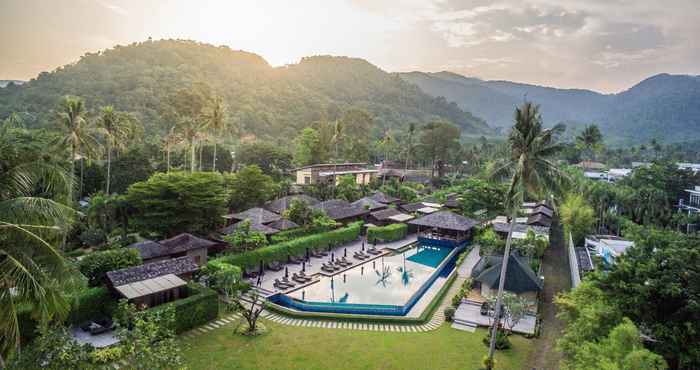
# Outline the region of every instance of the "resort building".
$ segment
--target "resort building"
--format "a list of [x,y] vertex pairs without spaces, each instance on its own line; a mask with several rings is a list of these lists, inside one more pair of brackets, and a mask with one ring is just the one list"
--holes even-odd
[[271,212],[263,208],[258,207],[254,207],[242,212],[230,214],[222,217],[230,221],[237,222],[245,220],[249,220],[253,223],[258,224],[267,224],[278,220],[282,218],[279,214]]
[[419,242],[427,244],[432,244],[448,246],[455,246],[463,244],[472,239],[473,228],[480,224],[479,222],[454,213],[450,211],[439,211],[408,222],[408,224],[416,227]]
[[198,268],[192,256],[186,256],[178,258],[160,261],[114,271],[107,272],[107,277],[114,292],[133,303],[150,307],[176,300],[185,296],[187,292],[186,288],[187,282]]
[[678,207],[680,211],[687,211],[688,214],[700,213],[700,186],[695,186],[694,189],[686,189],[685,192],[688,193],[688,200],[683,199],[679,199]]
[[585,238],[585,247],[595,252],[595,255],[599,256],[608,264],[613,264],[616,258],[623,254],[626,250],[628,248],[634,245],[634,242],[614,235],[590,235]]
[[398,204],[402,201],[398,198],[389,196],[382,192],[378,191],[374,192],[369,198],[377,202],[389,205],[390,204]]
[[363,208],[372,212],[388,208],[388,204],[378,202],[371,197],[365,197],[351,203],[352,206],[358,206]]
[[[538,293],[543,289],[543,284],[542,279],[537,276],[528,263],[527,258],[522,256],[516,252],[512,252],[509,257],[506,274],[506,280],[504,284],[504,290],[508,291],[526,299],[532,305],[536,305]],[[482,257],[477,263],[472,270],[471,276],[475,282],[475,290],[479,291],[483,298],[487,298],[497,293],[499,285],[501,268],[503,260],[502,256],[493,255]]]
[[596,171],[601,172],[606,168],[605,164],[599,162],[591,161],[582,161],[575,165],[576,166],[584,170],[584,172],[589,171]]
[[368,220],[371,224],[378,226],[385,226],[390,224],[399,223],[403,223],[414,219],[414,216],[407,214],[403,213],[395,208],[389,208],[381,210],[370,213]]
[[144,263],[154,262],[186,256],[192,257],[196,264],[200,266],[206,264],[209,248],[216,247],[218,243],[205,239],[197,237],[187,233],[183,233],[172,238],[159,241],[158,242],[149,240],[132,244],[129,248],[137,249]]
[[401,210],[407,213],[414,214],[429,214],[434,213],[439,211],[442,206],[441,204],[426,202],[417,202],[413,203],[405,204],[398,206]]
[[301,167],[293,170],[295,173],[296,185],[311,185],[319,183],[327,183],[332,184],[338,182],[341,176],[350,175],[354,176],[356,184],[363,185],[368,185],[373,178],[376,177],[379,171],[375,169],[365,169],[366,163],[341,163],[339,164],[318,164]]
[[[532,231],[536,236],[540,236],[549,239],[550,228],[541,226],[515,223],[512,238],[517,240],[526,238],[529,231]],[[510,225],[507,221],[498,219],[490,222],[492,226],[494,231],[500,236],[505,239],[510,231]]]
[[359,205],[353,205],[346,201],[337,199],[333,199],[327,201],[321,202],[313,206],[313,208],[321,210],[330,218],[337,222],[346,224],[355,221],[361,220],[368,215],[369,215],[370,211]]
[[266,203],[263,206],[263,208],[271,212],[281,215],[285,212],[294,201],[300,201],[305,203],[310,206],[312,206],[319,203],[319,200],[310,196],[303,194],[296,195],[291,195],[279,198]]

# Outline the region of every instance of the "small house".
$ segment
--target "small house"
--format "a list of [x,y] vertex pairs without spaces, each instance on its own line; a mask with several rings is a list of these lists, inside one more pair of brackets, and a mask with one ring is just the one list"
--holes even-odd
[[[532,305],[536,304],[538,294],[543,288],[543,283],[530,266],[526,258],[516,252],[512,252],[509,257],[507,266],[506,279],[504,283],[504,290],[525,298]],[[489,255],[481,258],[477,263],[472,270],[471,277],[474,279],[475,285],[474,289],[479,291],[482,297],[486,298],[491,296],[497,294],[500,281],[500,275],[502,267],[503,256]]]
[[319,183],[324,183],[333,184],[338,182],[340,177],[350,175],[355,176],[355,182],[360,185],[368,185],[372,179],[377,176],[378,170],[374,169],[365,169],[366,163],[339,163],[337,164],[318,164],[310,165],[294,169],[296,181],[296,185],[313,185]]
[[319,203],[319,200],[310,196],[303,194],[299,194],[297,195],[291,195],[279,198],[266,203],[263,208],[271,212],[281,215],[289,208],[293,201],[300,201],[306,203],[309,207]]
[[395,208],[389,208],[381,210],[370,213],[369,218],[369,222],[375,225],[380,226],[385,226],[390,224],[407,222],[415,218],[414,216],[407,214],[403,213]]
[[423,243],[450,246],[458,246],[463,244],[472,238],[472,229],[477,226],[480,222],[457,214],[450,211],[438,211],[410,221],[407,223],[416,227],[418,234],[418,240]]
[[209,240],[197,237],[187,233],[183,233],[174,237],[156,242],[149,240],[132,244],[129,248],[137,249],[144,263],[154,262],[181,257],[190,255],[199,266],[206,264],[209,249],[217,246],[219,243]]
[[330,218],[337,222],[346,224],[354,221],[363,220],[370,212],[370,211],[358,205],[353,205],[346,201],[337,199],[327,200],[329,201],[320,202],[312,207],[316,209],[321,210]]

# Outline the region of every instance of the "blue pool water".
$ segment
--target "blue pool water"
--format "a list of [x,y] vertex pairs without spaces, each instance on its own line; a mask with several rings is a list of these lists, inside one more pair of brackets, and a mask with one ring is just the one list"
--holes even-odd
[[453,248],[419,245],[404,252],[376,259],[331,277],[325,277],[316,283],[285,295],[279,295],[274,301],[283,305],[303,310],[311,311],[353,313],[369,313],[402,315],[406,313],[445,268],[449,263],[443,263],[450,255],[453,260],[457,252]]

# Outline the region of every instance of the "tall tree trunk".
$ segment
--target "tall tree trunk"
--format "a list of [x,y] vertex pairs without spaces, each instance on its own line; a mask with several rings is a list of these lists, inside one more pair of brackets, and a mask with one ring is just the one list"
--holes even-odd
[[80,185],[78,197],[79,199],[81,198],[83,194],[84,174],[84,159],[82,155],[81,154],[80,163]]
[[191,155],[190,172],[193,173],[195,169],[196,153],[196,148],[195,141],[193,138],[190,145],[191,147]]
[[110,194],[110,190],[111,170],[111,145],[108,139],[107,148],[107,168],[106,189],[106,194],[108,195]]
[[167,145],[166,150],[166,159],[167,163],[166,165],[167,171],[169,174],[170,168],[170,145]]
[[216,139],[214,142],[213,157],[212,171],[217,171],[216,167],[217,153],[217,144]]
[[199,156],[198,171],[202,171],[202,155],[204,146],[205,145],[201,144],[199,146]]
[[489,363],[493,363],[497,333],[500,322],[500,314],[502,303],[503,293],[508,263],[512,241],[512,237],[516,220],[518,206],[514,208],[511,215],[510,226],[504,252],[504,256],[502,262],[499,281],[499,285],[497,295],[496,305],[494,313],[494,320],[491,332],[490,342],[488,355]]
[[72,180],[74,179],[75,175],[75,162],[76,150],[75,146],[71,146],[71,156],[70,165],[71,163],[70,171],[71,183],[69,187],[69,195],[68,193],[69,199],[69,204],[72,208],[72,204],[74,200],[74,190],[73,188],[74,184]]

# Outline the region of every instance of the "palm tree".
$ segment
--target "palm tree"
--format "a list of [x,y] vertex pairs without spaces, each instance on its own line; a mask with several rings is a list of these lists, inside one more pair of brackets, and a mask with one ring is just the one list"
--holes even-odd
[[[381,141],[381,144],[384,148],[384,162],[386,163],[388,160],[388,153],[389,147],[393,141],[390,130],[386,130]],[[382,185],[385,185],[386,177],[387,176],[383,176],[382,179]]]
[[182,119],[177,126],[177,131],[181,139],[187,144],[190,151],[190,172],[194,172],[196,167],[196,152],[197,140],[201,138],[202,130],[204,126],[201,121],[195,118],[187,117]]
[[[86,118],[87,113],[83,99],[78,97],[69,96],[65,96],[60,103],[60,109],[58,113],[58,123],[65,135],[61,140],[62,145],[69,147],[71,151],[70,162],[71,174],[74,174],[75,168],[75,161],[79,154],[84,151],[88,154],[94,154],[97,149],[97,142],[89,131],[89,124]],[[69,191],[69,202],[75,201],[72,187]]]
[[544,129],[538,106],[528,102],[515,110],[515,124],[509,136],[510,157],[500,160],[493,175],[497,177],[510,174],[510,182],[506,199],[506,206],[510,213],[510,226],[502,262],[495,311],[488,356],[491,364],[494,355],[496,335],[499,325],[504,286],[517,211],[527,197],[541,195],[548,190],[553,191],[559,189],[560,181],[566,177],[550,159],[563,148],[557,141],[557,135],[565,130],[563,126],[558,125],[551,129]]
[[110,195],[111,165],[111,156],[114,149],[120,150],[126,147],[126,141],[132,130],[133,119],[128,115],[121,112],[115,112],[112,106],[104,106],[101,111],[101,115],[97,122],[97,125],[105,137],[106,150],[107,154],[106,194]]
[[404,176],[407,171],[409,166],[410,159],[413,149],[413,142],[414,136],[416,129],[416,124],[412,122],[409,125],[406,152],[405,169],[404,174]]
[[175,130],[176,128],[174,125],[169,131],[167,135],[163,137],[162,142],[166,156],[166,168],[168,173],[170,171],[171,163],[171,159],[170,155],[172,150],[172,147],[176,145],[182,141],[182,139]]
[[595,153],[599,150],[602,145],[603,141],[603,137],[597,125],[593,124],[585,127],[583,131],[576,137],[576,142],[578,147],[583,150],[589,153],[592,160],[595,160]]
[[342,138],[343,134],[343,130],[344,126],[337,119],[334,126],[332,140],[334,144],[335,148],[334,168],[333,185],[333,197],[335,197],[335,193],[337,181],[336,182],[337,165],[339,157],[338,150],[338,146]]
[[214,148],[213,154],[213,158],[212,171],[216,171],[217,151],[217,143],[220,137],[222,132],[226,127],[225,114],[226,116],[226,109],[220,96],[213,99],[211,110],[207,116],[208,121],[208,128],[212,131]]
[[20,305],[31,304],[33,314],[45,322],[53,317],[67,314],[69,306],[63,296],[63,284],[71,278],[68,267],[59,251],[54,245],[66,231],[75,214],[71,208],[54,200],[35,196],[39,193],[48,193],[63,197],[71,192],[73,174],[39,155],[36,149],[23,147],[17,131],[6,121],[0,128],[0,368],[4,367],[3,358],[20,349],[20,331],[17,313]]

